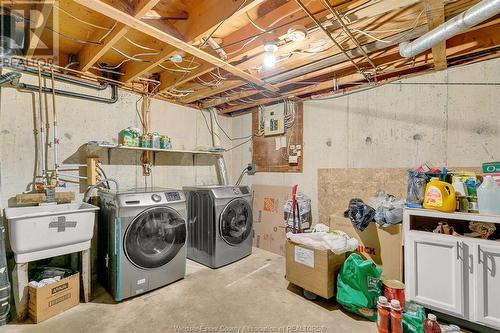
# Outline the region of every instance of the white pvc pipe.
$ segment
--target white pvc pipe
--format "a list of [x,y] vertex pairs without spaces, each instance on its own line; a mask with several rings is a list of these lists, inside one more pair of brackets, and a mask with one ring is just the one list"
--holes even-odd
[[412,42],[404,42],[400,43],[400,55],[406,58],[410,58],[431,48],[435,45],[471,28],[472,27],[487,20],[492,17],[500,13],[500,0],[484,0],[470,8],[425,34]]

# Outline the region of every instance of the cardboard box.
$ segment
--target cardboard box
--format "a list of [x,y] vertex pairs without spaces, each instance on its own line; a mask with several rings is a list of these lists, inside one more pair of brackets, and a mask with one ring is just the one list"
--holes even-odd
[[382,267],[382,277],[385,279],[393,279],[403,281],[403,243],[402,224],[391,226],[387,228],[379,228],[376,223],[372,223],[363,231],[356,229],[348,218],[341,217],[331,214],[329,223],[330,225],[330,230],[339,230],[344,232],[350,236],[356,238],[359,242],[358,252],[362,254],[367,258],[373,260],[377,265]]
[[287,241],[286,244],[286,278],[289,282],[315,294],[328,299],[335,296],[337,276],[346,258],[345,254],[343,255],[335,255],[332,251],[319,250],[303,245]]
[[50,284],[40,288],[36,288],[29,286],[29,315],[34,323],[39,323],[67,310],[79,304],[80,300],[80,277],[79,272],[55,283]]
[[291,186],[252,185],[253,199],[253,223],[254,233],[253,246],[284,256],[285,254],[285,243],[286,241],[284,215],[284,203],[291,194],[292,190]]

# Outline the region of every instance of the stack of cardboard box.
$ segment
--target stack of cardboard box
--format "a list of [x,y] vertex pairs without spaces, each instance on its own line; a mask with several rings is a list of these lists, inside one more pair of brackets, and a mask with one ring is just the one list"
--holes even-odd
[[253,225],[254,231],[253,246],[259,248],[284,256],[285,252],[286,234],[284,218],[284,204],[292,192],[292,186],[252,185],[253,197]]

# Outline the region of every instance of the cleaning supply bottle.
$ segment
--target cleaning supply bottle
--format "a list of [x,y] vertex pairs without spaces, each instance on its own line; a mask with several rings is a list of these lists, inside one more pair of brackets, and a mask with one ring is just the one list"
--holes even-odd
[[390,320],[391,322],[390,312],[391,310],[390,305],[386,297],[382,296],[379,296],[377,303],[377,324],[378,332],[381,333],[391,333]]
[[493,176],[486,176],[482,184],[477,190],[478,201],[479,209],[479,213],[484,214],[493,214],[500,215],[500,187],[492,177]]
[[455,191],[452,185],[446,182],[441,181],[437,178],[432,178],[426,187],[424,199],[423,206],[428,209],[433,209],[445,212],[454,212],[456,209],[456,198]]
[[403,333],[402,320],[402,309],[399,300],[393,299],[390,304],[391,304],[390,316],[391,320],[391,332],[394,333]]
[[441,329],[439,324],[438,324],[436,316],[433,314],[428,314],[428,318],[424,321],[424,333],[441,333]]

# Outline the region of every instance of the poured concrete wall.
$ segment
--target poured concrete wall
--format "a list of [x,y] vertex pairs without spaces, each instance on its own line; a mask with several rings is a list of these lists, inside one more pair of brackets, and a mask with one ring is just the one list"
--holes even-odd
[[[11,88],[2,88],[0,106],[0,207],[7,207],[8,203],[13,204],[15,195],[24,191],[33,178],[33,170],[35,158],[35,139],[33,133],[34,113],[38,113],[38,94],[19,92]],[[60,145],[60,162],[74,163],[79,161],[72,158],[80,146],[90,140],[105,140],[116,144],[119,131],[129,126],[141,127],[136,110],[136,103],[140,96],[120,90],[118,103],[112,104],[103,104],[76,99],[61,97],[56,97],[56,107],[58,114]],[[154,168],[152,177],[143,177],[139,153],[118,153],[112,152],[111,157],[113,165],[103,165],[108,177],[116,178],[120,183],[122,189],[147,185],[178,188],[191,184],[209,184],[218,183],[213,160],[202,158],[193,159],[193,155],[171,156],[157,154],[156,161],[159,166]],[[151,110],[152,130],[171,137],[174,149],[185,149],[206,148],[211,145],[211,138],[201,111],[153,99]],[[92,94],[96,92],[65,85],[57,84],[57,88],[75,90]],[[67,183],[67,187],[78,193],[84,188],[78,184]],[[221,118],[222,125],[231,133],[230,118]],[[23,75],[22,82],[36,83],[33,76]],[[85,174],[85,168],[78,171],[64,172],[72,175]],[[49,167],[53,168],[52,150],[49,152]],[[51,95],[47,101],[49,113],[52,113]],[[109,96],[109,90],[98,94],[102,96]],[[226,161],[230,169],[231,163],[229,153]],[[107,153],[101,159],[107,164]]]
[[[393,84],[335,99],[304,102],[304,168],[302,174],[276,173],[261,173],[245,177],[243,183],[254,184],[299,185],[299,189],[312,198],[313,216],[317,219],[317,168],[385,168],[412,167],[427,162],[437,165],[462,166],[478,166],[484,161],[500,160],[500,86],[453,85],[453,83],[474,82],[500,83],[500,59],[497,59],[405,80],[401,84]],[[233,151],[233,178],[237,177],[242,169],[251,159],[251,142]],[[251,114],[233,118],[233,134],[240,136],[250,135],[251,131]],[[419,82],[426,85],[411,84]],[[444,85],[437,83],[451,83]]]

